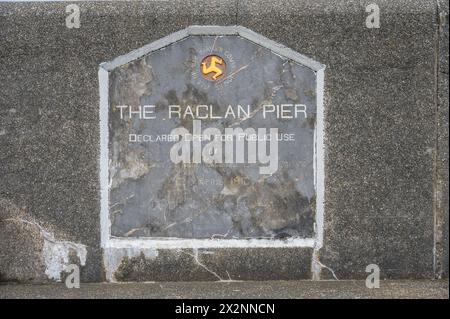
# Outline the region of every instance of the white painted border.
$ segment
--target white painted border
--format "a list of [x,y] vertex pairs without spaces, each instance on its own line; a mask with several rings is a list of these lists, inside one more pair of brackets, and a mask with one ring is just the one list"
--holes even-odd
[[165,238],[136,238],[132,239],[124,238],[118,238],[114,237],[109,239],[109,247],[120,249],[123,248],[141,248],[164,249],[183,249],[234,248],[275,248],[298,247],[304,247],[315,248],[315,238],[291,238],[284,240],[262,239],[187,239]]
[[101,245],[103,248],[108,246],[110,238],[110,232],[109,205],[109,149],[108,145],[109,141],[109,126],[108,122],[109,112],[109,72],[100,67],[98,72],[99,78],[99,85],[100,107],[99,111],[100,129],[100,152],[99,167],[100,189],[100,215],[101,237]]
[[[324,112],[323,106],[324,72],[325,66],[284,46],[266,38],[246,28],[239,26],[191,26],[124,55],[118,57],[109,62],[100,64],[99,71],[100,119],[100,168],[101,244],[103,248],[161,249],[200,248],[266,248],[305,247],[314,248],[315,253],[323,246],[324,194]],[[313,70],[316,74],[316,90],[317,118],[315,134],[314,155],[314,161],[316,197],[315,238],[291,238],[287,240],[277,239],[207,239],[149,238],[111,238],[111,224],[109,216],[109,151],[108,147],[109,133],[108,115],[109,105],[109,71],[183,39],[191,35],[238,35],[250,41],[267,48],[276,54],[292,60]],[[111,250],[105,249],[105,255]]]
[[316,93],[317,113],[315,135],[315,165],[316,199],[316,225],[315,229],[316,237],[316,241],[315,250],[319,250],[323,246],[324,228],[324,213],[325,169],[325,165],[324,161],[325,157],[324,132],[324,67],[316,72]]

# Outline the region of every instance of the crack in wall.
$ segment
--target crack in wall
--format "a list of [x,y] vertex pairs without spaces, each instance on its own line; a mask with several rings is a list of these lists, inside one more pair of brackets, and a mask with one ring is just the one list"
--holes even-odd
[[319,252],[318,250],[314,250],[312,260],[311,270],[312,274],[312,280],[321,280],[321,272],[323,268],[327,269],[332,275],[335,280],[337,281],[339,280],[335,273],[335,271],[331,268],[323,264],[319,259]]
[[228,277],[228,279],[224,279],[215,272],[214,271],[210,269],[199,260],[198,251],[198,249],[193,249],[193,254],[191,254],[182,250],[180,251],[183,253],[188,255],[192,257],[196,264],[197,264],[208,272],[215,276],[218,280],[220,282],[237,282],[237,280],[233,280],[230,275],[228,271],[226,269],[225,272],[227,273]]

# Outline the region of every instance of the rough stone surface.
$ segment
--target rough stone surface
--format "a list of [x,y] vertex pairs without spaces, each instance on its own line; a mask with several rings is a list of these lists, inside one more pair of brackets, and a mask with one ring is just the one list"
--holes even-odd
[[[443,76],[436,76],[435,66],[440,64],[448,75],[448,50],[437,51],[437,38],[442,45],[448,42],[448,22],[439,34],[436,1],[378,1],[381,11],[381,29],[366,29],[365,5],[373,1],[208,1],[179,1],[125,3],[81,2],[81,29],[65,28],[65,3],[0,3],[0,77],[2,81],[0,89],[0,198],[3,204],[1,216],[21,216],[39,224],[58,239],[87,246],[87,261],[81,272],[83,281],[104,280],[100,247],[98,159],[98,65],[190,25],[242,25],[289,47],[326,65],[326,179],[325,239],[319,260],[334,271],[338,278],[364,278],[367,264],[378,263],[383,278],[430,278],[435,276],[434,233],[436,174],[443,185],[440,216],[444,219],[444,275],[448,277],[448,199],[448,144],[436,141],[437,136],[444,138],[448,130],[448,83]],[[40,259],[42,243],[34,227],[1,221],[0,226],[0,272],[3,280],[40,281],[46,278],[44,265]],[[274,250],[271,263],[257,265],[270,272],[279,257]],[[205,271],[189,278],[215,279]],[[438,170],[435,157],[447,163]],[[323,269],[322,278],[331,278],[331,272]],[[181,264],[193,268],[192,258]],[[440,97],[437,110],[436,90]],[[444,9],[448,4],[439,1]]]

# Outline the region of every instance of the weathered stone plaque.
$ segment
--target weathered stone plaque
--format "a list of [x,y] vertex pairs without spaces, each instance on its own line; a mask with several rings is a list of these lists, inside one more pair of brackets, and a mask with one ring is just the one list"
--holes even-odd
[[240,27],[194,27],[163,39],[102,66],[108,72],[103,78],[102,128],[104,197],[108,223],[108,236],[120,238],[194,239],[265,239],[314,238],[317,221],[318,174],[320,168],[321,128],[321,80],[318,76],[321,65],[277,44]]

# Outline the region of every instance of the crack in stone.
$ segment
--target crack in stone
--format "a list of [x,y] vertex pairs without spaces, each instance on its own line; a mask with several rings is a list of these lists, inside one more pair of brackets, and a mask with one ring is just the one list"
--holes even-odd
[[229,279],[224,279],[215,272],[212,270],[211,270],[199,260],[198,251],[198,249],[193,249],[194,254],[191,254],[182,250],[180,251],[192,257],[197,264],[204,269],[213,275],[217,278],[219,282],[236,282],[236,280],[233,280],[230,275],[228,271],[226,269],[225,271],[227,274]]
[[50,241],[51,242],[56,243],[56,241],[52,235],[48,232],[40,225],[38,223],[26,220],[19,218],[8,218],[2,220],[5,221],[17,222],[30,225],[37,227],[40,231],[41,236],[46,240]]
[[[327,266],[320,262],[319,258],[317,254],[317,252],[316,250],[313,254],[312,266],[313,274],[313,280],[320,280],[320,270],[323,268],[327,269],[332,274],[333,278],[337,281],[339,281],[338,277],[336,275],[333,269]],[[317,266],[317,264],[320,268],[319,270],[316,266]]]
[[211,239],[215,239],[216,237],[220,237],[224,238],[228,236],[230,232],[233,228],[232,226],[226,233],[222,234],[213,234],[211,237]]

